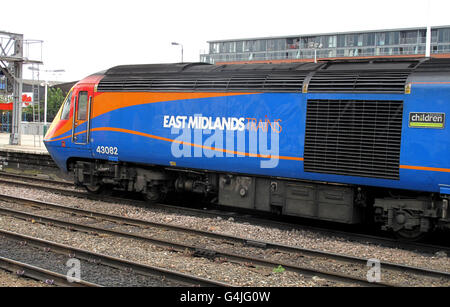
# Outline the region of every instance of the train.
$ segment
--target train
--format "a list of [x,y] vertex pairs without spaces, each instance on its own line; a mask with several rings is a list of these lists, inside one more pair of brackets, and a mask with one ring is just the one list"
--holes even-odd
[[347,224],[372,225],[406,239],[414,240],[437,229],[450,229],[448,203],[450,192],[450,129],[446,122],[446,115],[450,110],[450,59],[428,58],[372,58],[277,64],[249,64],[219,65],[200,63],[121,65],[93,74],[78,82],[69,92],[44,138],[45,146],[60,169],[73,174],[75,183],[95,194],[105,188],[143,193],[150,202],[156,202],[173,193],[193,193],[209,199],[219,206],[232,207]]

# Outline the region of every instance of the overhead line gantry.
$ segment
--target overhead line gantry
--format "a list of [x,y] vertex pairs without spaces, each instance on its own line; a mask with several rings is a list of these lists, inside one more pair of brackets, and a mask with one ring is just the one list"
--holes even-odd
[[[0,69],[7,80],[8,87],[7,85],[6,91],[13,94],[13,103],[12,124],[9,144],[14,145],[20,145],[21,141],[20,134],[20,128],[22,109],[22,101],[23,75],[23,64],[33,64],[38,65],[43,64],[42,59],[42,41],[38,40],[30,40],[24,41],[22,34],[0,31]],[[41,44],[41,52],[39,60],[35,60],[29,59],[27,54],[24,51],[24,45],[29,47],[30,44],[34,44],[36,43]]]

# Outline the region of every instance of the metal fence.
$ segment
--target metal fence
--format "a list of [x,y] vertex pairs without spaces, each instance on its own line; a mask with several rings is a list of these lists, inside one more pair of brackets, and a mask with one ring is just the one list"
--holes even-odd
[[33,142],[33,146],[36,147],[42,147],[43,145],[43,139],[46,132],[50,125],[51,124],[45,124],[41,122],[22,122],[20,127],[21,131],[21,135],[27,135],[32,136]]

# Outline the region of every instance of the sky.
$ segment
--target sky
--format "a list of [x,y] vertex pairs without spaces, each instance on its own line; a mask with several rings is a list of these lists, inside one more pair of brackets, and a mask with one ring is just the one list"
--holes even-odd
[[[59,0],[16,0],[7,2],[7,13],[0,16],[0,31],[4,31],[23,34],[26,40],[43,40],[42,51],[41,79],[56,79],[60,81],[75,81],[96,72],[118,65],[129,64],[172,63],[181,61],[181,46],[172,46],[170,42],[177,42],[183,45],[185,62],[198,62],[200,53],[208,53],[208,41],[212,40],[354,31],[426,26],[427,22],[428,3],[430,3],[430,25],[450,25],[450,0],[379,0],[375,1],[333,0],[308,1],[276,0],[168,0],[160,1],[120,0],[79,0],[75,1]],[[28,52],[29,58],[41,58],[39,45],[32,44]],[[45,72],[45,70],[61,70],[66,72],[57,75]],[[31,70],[24,67],[24,78],[31,78]]]

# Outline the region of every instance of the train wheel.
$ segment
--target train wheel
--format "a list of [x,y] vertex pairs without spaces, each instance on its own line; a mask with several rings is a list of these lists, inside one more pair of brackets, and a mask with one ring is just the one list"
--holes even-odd
[[409,241],[417,241],[425,237],[426,233],[420,231],[420,230],[418,227],[411,230],[409,230],[403,229],[396,232],[395,234],[398,239]]
[[89,192],[94,194],[98,194],[102,192],[103,188],[103,186],[101,185],[89,186],[91,185],[85,185],[86,190]]
[[148,189],[146,194],[145,195],[146,200],[150,202],[151,203],[155,203],[163,201],[165,197],[165,194],[163,193],[158,189],[154,187]]

